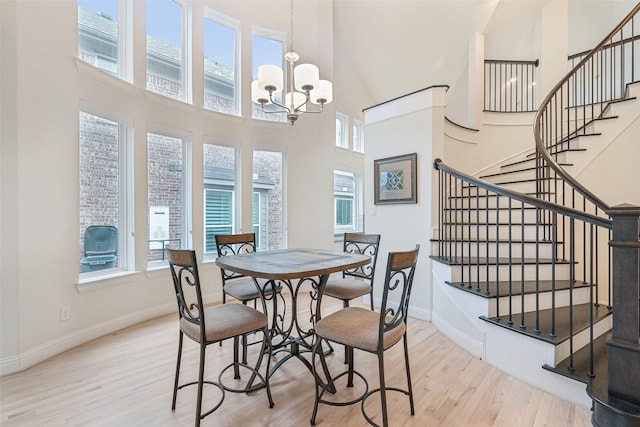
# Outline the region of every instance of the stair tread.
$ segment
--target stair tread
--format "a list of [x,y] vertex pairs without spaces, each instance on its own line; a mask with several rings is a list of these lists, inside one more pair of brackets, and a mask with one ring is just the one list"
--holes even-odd
[[[535,294],[537,289],[541,292],[550,292],[554,287],[554,281],[550,280],[526,280],[523,282],[519,280],[513,280],[510,293],[508,281],[489,281],[477,282],[473,281],[457,282],[444,282],[451,286],[464,291],[486,298],[495,298],[498,294],[498,289],[500,297],[512,295]],[[571,289],[571,280],[555,280],[555,291]],[[573,285],[573,289],[589,287],[589,283],[574,281]],[[524,293],[522,290],[523,286],[524,284]]]
[[[550,155],[554,155],[563,153],[572,152],[581,152],[588,151],[584,148],[571,148],[569,149],[563,149],[551,151],[549,153]],[[531,154],[529,154],[528,157],[535,158],[535,153]]]
[[[509,209],[510,208],[505,206],[501,207],[499,206],[497,207],[492,207],[490,211],[500,211],[519,210],[523,209],[532,211],[537,208],[534,206],[529,205],[523,207],[519,206]],[[441,210],[445,212],[456,211],[461,211],[465,212],[471,210],[475,210],[475,208],[461,207],[446,207]],[[480,208],[478,209],[484,210],[484,208]]]
[[[571,356],[558,363],[554,367],[546,364],[542,367],[548,370],[587,384],[590,378],[590,347],[587,345],[573,353],[573,366],[571,366]],[[593,373],[596,378],[601,377],[606,378],[608,373],[607,352],[606,342],[610,334],[606,333],[593,340],[593,346],[594,362]]]
[[472,239],[461,237],[456,238],[450,238],[445,240],[437,239],[430,239],[431,242],[436,243],[447,242],[458,243],[472,243],[487,244],[485,243],[494,244],[498,243],[503,244],[519,244],[523,243],[528,244],[533,244],[537,243],[542,244],[560,244],[564,243],[561,241],[541,240],[537,241],[534,239],[525,239],[523,240],[514,238],[510,240],[506,239],[498,239],[500,240],[483,238],[477,239]]
[[[497,265],[506,265],[535,264],[537,263],[542,264],[550,264],[554,263],[554,260],[550,258],[521,258],[511,257],[513,258],[505,257],[467,257],[463,259],[456,258],[452,259],[447,259],[437,256],[431,255],[430,258],[449,265],[462,265],[464,260],[464,264]],[[559,259],[555,260],[555,264],[569,264],[569,260]]]
[[[513,162],[507,163],[503,165],[501,165],[501,168],[505,168],[532,162],[536,160],[536,157],[527,155],[527,159],[520,160]],[[560,166],[573,166],[573,163],[559,163]]]
[[[508,314],[499,318],[482,316],[480,318],[488,322],[543,341],[556,345],[560,344],[569,339],[570,335],[570,307],[555,307],[555,334],[552,336],[552,314],[554,310],[550,309],[539,310],[539,331],[535,331],[536,311],[514,314],[512,317],[512,324],[510,324]],[[603,305],[594,305],[587,303],[585,304],[573,304],[573,335],[588,328],[590,323],[590,311],[593,311],[594,324],[612,314],[611,309]],[[526,326],[520,327],[521,323]]]

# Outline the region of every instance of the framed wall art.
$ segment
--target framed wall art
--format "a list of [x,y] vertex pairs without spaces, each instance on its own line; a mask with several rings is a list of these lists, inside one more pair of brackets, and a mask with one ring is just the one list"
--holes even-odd
[[383,204],[417,203],[417,153],[413,153],[404,155],[374,160],[374,204]]

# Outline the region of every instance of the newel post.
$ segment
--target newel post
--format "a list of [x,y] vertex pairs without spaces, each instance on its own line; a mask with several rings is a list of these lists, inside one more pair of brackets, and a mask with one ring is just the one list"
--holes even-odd
[[610,243],[613,253],[613,326],[612,335],[607,343],[608,359],[608,386],[609,396],[635,405],[640,406],[640,253],[640,206],[621,205],[613,208],[608,212],[612,219],[613,229],[612,239]]
[[624,204],[612,208],[606,213],[612,218],[612,237],[609,243],[612,251],[613,322],[612,332],[607,342],[608,374],[598,374],[588,382],[587,391],[593,402],[592,424],[596,427],[640,427],[640,207]]

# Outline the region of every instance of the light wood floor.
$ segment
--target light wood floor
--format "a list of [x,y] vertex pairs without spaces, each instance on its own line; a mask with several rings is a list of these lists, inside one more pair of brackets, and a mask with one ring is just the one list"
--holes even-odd
[[[17,426],[193,426],[195,407],[195,387],[189,387],[179,392],[176,411],[172,412],[170,406],[178,336],[176,315],[171,315],[148,321],[109,335],[71,350],[20,373],[0,378],[0,424],[5,427]],[[548,426],[590,426],[590,410],[556,398],[504,373],[467,353],[446,338],[429,322],[411,319],[409,325],[409,341],[416,411],[415,417],[410,416],[407,397],[394,393],[389,396],[391,426]],[[202,426],[268,426],[289,427],[308,426],[313,405],[314,385],[311,374],[299,360],[290,360],[272,376],[271,385],[275,406],[269,410],[265,390],[244,394],[228,393],[221,408],[203,420]],[[317,418],[317,426],[366,426],[358,405],[348,407],[321,406]],[[386,351],[387,385],[406,385],[402,360],[402,345]],[[217,378],[219,368],[230,362],[232,353],[231,341],[222,346],[212,345],[207,350],[207,376]],[[372,386],[377,386],[377,363],[374,356],[356,352],[356,368],[368,377]],[[197,346],[186,339],[186,351],[183,357],[182,379],[197,377]],[[333,373],[343,368],[341,348],[327,359]],[[372,397],[367,403],[367,411],[377,422],[381,422],[378,399]],[[205,395],[205,407],[217,397],[211,389]]]

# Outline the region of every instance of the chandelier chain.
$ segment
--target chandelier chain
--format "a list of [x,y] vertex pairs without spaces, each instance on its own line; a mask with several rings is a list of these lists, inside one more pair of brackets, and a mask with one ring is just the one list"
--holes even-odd
[[293,43],[294,23],[293,19],[294,11],[294,4],[293,0],[291,0],[290,3],[290,30],[289,39],[290,37],[289,44],[289,52],[294,52],[293,47]]

